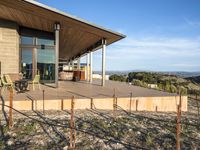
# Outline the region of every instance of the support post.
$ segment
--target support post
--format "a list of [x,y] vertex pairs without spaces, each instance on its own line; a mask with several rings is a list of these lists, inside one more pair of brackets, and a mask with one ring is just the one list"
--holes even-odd
[[59,38],[60,24],[59,23],[55,23],[55,60],[56,58],[55,65],[55,86],[58,87],[58,78],[59,64]]
[[35,47],[33,50],[33,57],[36,59],[33,59],[33,67],[34,69],[32,71],[32,79],[34,79],[35,75],[40,74],[38,71],[37,66],[37,58],[38,60],[37,55],[37,50]]
[[89,66],[89,62],[90,58],[89,57],[89,52],[86,57],[87,57],[87,61],[86,64],[87,62],[86,75],[86,81],[89,81],[89,69],[90,71]]
[[74,60],[72,60],[72,72],[74,69]]
[[106,40],[104,39],[102,39],[102,84],[101,82],[102,86],[105,86],[105,74],[106,60]]
[[68,61],[68,72],[70,69],[70,61]]
[[80,58],[78,58],[77,63],[77,69],[80,70]]
[[93,59],[92,58],[93,52],[91,50],[90,55],[90,83],[94,82],[93,81]]

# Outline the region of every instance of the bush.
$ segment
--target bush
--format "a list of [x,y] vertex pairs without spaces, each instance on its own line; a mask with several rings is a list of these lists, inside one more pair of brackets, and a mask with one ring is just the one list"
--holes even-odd
[[109,80],[118,81],[122,82],[126,82],[126,77],[123,75],[119,75],[113,74],[115,75],[111,75],[109,78]]
[[134,79],[132,82],[133,85],[139,86],[147,88],[148,86],[149,85],[145,82],[139,81],[141,80]]
[[187,95],[187,89],[185,87],[181,86],[179,88],[181,94],[183,95]]
[[173,85],[171,85],[170,88],[170,92],[173,93],[177,93],[177,88]]

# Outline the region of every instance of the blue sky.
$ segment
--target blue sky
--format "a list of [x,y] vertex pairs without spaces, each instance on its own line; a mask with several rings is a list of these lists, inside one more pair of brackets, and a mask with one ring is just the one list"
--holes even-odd
[[[107,70],[140,70],[163,71],[200,71],[200,0],[100,0],[102,1],[91,0],[37,0],[40,2],[63,11],[79,17],[94,23],[127,35],[127,38],[110,46],[108,46],[106,64]],[[94,70],[101,70],[101,51],[99,51],[94,53]],[[83,63],[86,59],[82,59]]]

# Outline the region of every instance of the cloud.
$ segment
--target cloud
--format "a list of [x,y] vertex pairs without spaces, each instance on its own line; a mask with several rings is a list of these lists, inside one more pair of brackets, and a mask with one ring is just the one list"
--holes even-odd
[[107,54],[107,61],[109,70],[127,70],[136,69],[157,70],[178,70],[189,71],[200,70],[200,66],[196,64],[200,64],[200,38],[171,38],[149,37],[144,38],[127,38],[124,40],[115,44],[112,46],[108,47]]
[[[142,70],[163,71],[200,71],[200,38],[175,38],[151,37],[139,38],[127,37],[127,38],[112,45],[107,47],[106,56],[106,66],[107,70]],[[100,50],[96,52],[95,51],[93,61],[94,59],[94,70],[101,70],[101,52]]]

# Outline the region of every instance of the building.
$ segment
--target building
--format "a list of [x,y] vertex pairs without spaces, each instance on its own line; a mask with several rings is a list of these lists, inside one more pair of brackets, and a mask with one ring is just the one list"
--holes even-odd
[[[102,75],[100,74],[93,74],[93,78],[96,79],[102,79]],[[109,75],[105,75],[105,80],[109,80]]]
[[[1,74],[16,74],[22,72],[26,79],[32,79],[36,74],[40,74],[41,80],[44,82],[54,82],[57,88],[58,85],[59,61],[65,61],[69,63],[73,63],[73,61],[77,60],[79,61],[81,57],[87,55],[88,61],[87,65],[90,65],[90,75],[92,72],[92,53],[98,49],[102,49],[102,85],[105,85],[105,57],[106,46],[107,46],[125,37],[125,36],[119,33],[109,30],[86,21],[42,4],[32,0],[0,0],[0,65]],[[92,78],[89,79],[92,83]]]
[[148,88],[157,89],[158,88],[157,84],[148,84]]

